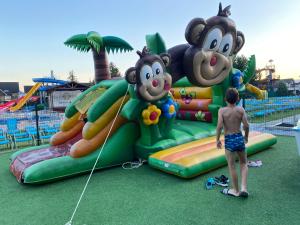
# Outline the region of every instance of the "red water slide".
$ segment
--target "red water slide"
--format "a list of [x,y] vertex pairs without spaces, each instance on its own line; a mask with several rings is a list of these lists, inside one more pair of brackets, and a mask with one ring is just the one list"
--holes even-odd
[[[24,96],[21,97],[17,99],[13,100],[12,100],[3,104],[0,105],[0,112],[2,112],[6,111],[11,107],[18,103]],[[32,96],[30,99],[31,102],[35,102],[39,100],[39,96]]]
[[8,109],[16,104],[20,98],[19,99],[13,100],[6,103],[0,105],[0,112],[4,112],[4,111],[8,110]]

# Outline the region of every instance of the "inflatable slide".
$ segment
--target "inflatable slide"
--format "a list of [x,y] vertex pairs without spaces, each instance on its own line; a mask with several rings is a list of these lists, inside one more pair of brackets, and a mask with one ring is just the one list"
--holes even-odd
[[[213,107],[213,88],[195,88],[183,78],[170,90],[174,95],[175,101],[180,100],[178,104],[183,104],[183,108],[179,108],[180,113],[182,109],[184,114],[178,114],[172,130],[173,138],[161,140],[152,145],[144,145],[141,140],[140,130],[136,122],[125,119],[122,114],[117,116],[110,136],[104,148],[96,169],[101,169],[118,165],[136,158],[148,159],[150,166],[175,175],[185,178],[193,177],[226,164],[224,151],[216,150],[214,140],[215,131]],[[10,169],[20,183],[43,183],[87,172],[91,170],[114,118],[123,98],[125,103],[129,98],[125,94],[128,86],[125,80],[114,81],[110,80],[100,83],[83,92],[65,111],[65,119],[61,125],[61,130],[53,136],[49,145],[38,146],[20,150],[12,155]],[[251,133],[247,147],[248,155],[262,150],[276,143],[276,138],[271,134]],[[82,121],[82,117],[87,114],[87,122]],[[195,100],[202,104],[193,104],[191,100]],[[192,105],[186,110],[186,106],[189,101]],[[131,103],[127,102],[123,112]],[[77,109],[76,105],[80,107],[81,112]]]
[[[11,162],[10,169],[20,183],[41,183],[64,178],[89,171],[92,167],[111,125],[111,120],[115,117],[117,110],[120,106],[121,102],[120,98],[126,93],[127,88],[127,84],[124,80],[116,81],[105,81],[88,89],[75,99],[65,112],[65,118],[61,125],[61,130],[51,138],[50,144],[23,149],[15,153],[11,157]],[[102,153],[102,159],[97,168],[102,168],[114,166],[133,159],[133,144],[138,135],[138,130],[135,124],[131,122],[124,124],[127,121],[121,117],[117,117],[112,133],[112,135]],[[87,122],[85,123],[82,117],[87,113]],[[80,106],[79,111],[75,105]],[[124,103],[128,99],[125,96]],[[81,111],[87,108],[87,112]]]

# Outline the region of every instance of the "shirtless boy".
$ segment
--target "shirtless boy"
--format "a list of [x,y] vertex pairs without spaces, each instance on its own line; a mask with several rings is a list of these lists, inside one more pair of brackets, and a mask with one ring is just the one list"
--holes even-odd
[[[220,192],[227,195],[235,196],[248,197],[247,186],[247,175],[248,171],[247,162],[247,155],[245,151],[245,143],[248,143],[249,126],[246,115],[246,113],[243,108],[235,105],[239,99],[238,91],[234,88],[229,88],[226,93],[225,98],[227,103],[227,107],[221,108],[218,113],[218,120],[216,142],[217,140],[217,148],[220,149],[222,148],[222,144],[220,140],[220,135],[224,126],[225,144],[225,153],[228,164],[229,171],[232,181],[232,188],[230,189],[226,188]],[[238,178],[237,173],[235,169],[235,158],[236,154],[238,155],[240,164],[241,180],[241,188],[239,191],[238,182]],[[243,123],[243,128],[245,132],[244,137],[240,129],[241,123]]]

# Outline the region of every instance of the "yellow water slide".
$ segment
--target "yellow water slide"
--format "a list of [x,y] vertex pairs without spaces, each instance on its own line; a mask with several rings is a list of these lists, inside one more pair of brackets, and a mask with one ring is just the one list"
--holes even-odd
[[30,90],[17,104],[17,105],[14,106],[10,108],[10,111],[13,112],[18,110],[24,106],[24,105],[32,96],[39,88],[42,84],[43,83],[36,83]]

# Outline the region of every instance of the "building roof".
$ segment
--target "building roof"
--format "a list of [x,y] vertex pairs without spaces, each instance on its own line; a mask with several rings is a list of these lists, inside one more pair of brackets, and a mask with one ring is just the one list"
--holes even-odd
[[34,85],[24,85],[24,92],[27,93],[28,93],[33,86]]
[[49,92],[51,92],[57,90],[85,90],[89,88],[90,86],[91,85],[80,83],[79,83],[72,81],[74,82],[69,82],[63,85],[55,86],[54,87],[47,90]]
[[19,93],[19,82],[0,82],[0,89],[8,95],[15,94],[15,93]]
[[287,78],[285,79],[281,79],[277,81],[279,82],[292,83],[294,83],[295,82],[293,78]]

